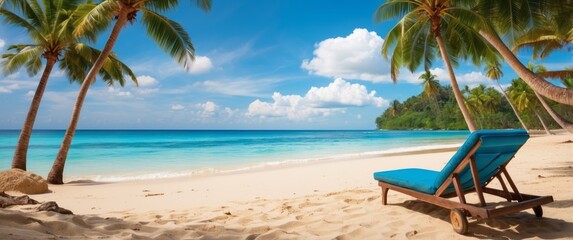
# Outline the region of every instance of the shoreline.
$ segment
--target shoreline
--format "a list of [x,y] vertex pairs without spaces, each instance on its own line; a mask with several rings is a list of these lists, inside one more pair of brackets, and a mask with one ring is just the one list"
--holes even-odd
[[62,207],[72,210],[76,215],[70,216],[32,211],[30,206],[13,207],[0,211],[0,239],[38,239],[57,236],[68,238],[96,238],[107,237],[123,239],[141,238],[183,238],[188,239],[209,238],[314,239],[348,238],[352,239],[415,238],[449,239],[454,238],[567,238],[573,235],[573,216],[568,214],[573,208],[573,194],[569,189],[573,181],[572,161],[573,143],[565,143],[573,138],[573,134],[531,137],[508,166],[508,170],[521,192],[538,195],[554,195],[555,202],[544,206],[545,217],[539,221],[530,210],[486,220],[470,220],[470,236],[460,236],[451,230],[448,210],[418,201],[408,196],[393,191],[389,192],[389,205],[383,207],[380,202],[380,190],[371,173],[377,171],[412,167],[440,170],[453,154],[450,149],[439,152],[418,152],[414,154],[383,156],[306,164],[259,171],[200,177],[189,177],[109,183],[84,182],[70,183],[60,186],[50,185],[51,193],[30,196],[40,202],[55,201]]
[[408,147],[394,148],[385,150],[343,154],[315,158],[283,160],[258,163],[234,165],[217,169],[213,168],[200,169],[188,171],[172,172],[152,172],[137,174],[111,175],[89,175],[73,177],[69,179],[64,179],[66,184],[71,183],[91,182],[96,183],[114,183],[136,181],[151,181],[164,179],[191,178],[198,178],[214,176],[219,176],[248,173],[273,170],[287,168],[294,168],[302,166],[343,161],[352,161],[356,159],[366,159],[396,156],[403,156],[430,153],[451,152],[456,150],[462,143],[451,143],[449,144],[424,145],[413,147]]

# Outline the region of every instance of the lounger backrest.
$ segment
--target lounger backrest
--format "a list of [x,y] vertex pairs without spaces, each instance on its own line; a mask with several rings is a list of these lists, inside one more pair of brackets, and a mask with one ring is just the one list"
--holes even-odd
[[[442,170],[437,178],[435,182],[436,189],[439,188],[455,169],[463,160],[471,149],[481,140],[481,143],[474,155],[480,179],[480,184],[482,185],[498,172],[501,166],[509,161],[523,145],[529,137],[526,131],[522,130],[480,130],[472,133],[454,155]],[[464,190],[470,189],[474,188],[473,180],[469,165],[458,174],[462,186]],[[455,191],[451,184],[445,192],[447,193]]]

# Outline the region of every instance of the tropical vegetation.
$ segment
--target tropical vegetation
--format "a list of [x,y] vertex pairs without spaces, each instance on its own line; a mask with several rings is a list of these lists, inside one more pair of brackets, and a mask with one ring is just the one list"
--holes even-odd
[[[36,76],[40,69],[44,66],[38,85],[33,97],[18,140],[12,163],[12,168],[26,169],[28,147],[32,131],[42,98],[54,66],[58,63],[59,67],[66,75],[71,82],[80,82],[86,75],[88,70],[101,52],[81,42],[80,38],[72,36],[73,26],[70,20],[73,13],[81,1],[60,0],[46,1],[29,0],[25,1],[14,1],[0,9],[0,15],[5,23],[21,28],[26,30],[31,43],[10,45],[7,49],[8,53],[2,54],[1,59],[2,71],[6,74],[12,74],[24,67],[30,76]],[[118,60],[112,53],[110,56],[105,58],[104,67],[96,73],[109,85],[116,83],[123,86],[125,82],[125,76],[129,76],[133,81],[137,82],[134,74],[126,65]]]
[[[375,121],[378,129],[393,130],[415,130],[419,129],[432,130],[463,130],[468,129],[454,98],[453,91],[450,86],[440,86],[438,93],[434,96],[438,107],[433,107],[433,102],[429,100],[427,94],[423,91],[418,95],[409,98],[402,102],[395,100],[391,101],[390,105]],[[476,124],[482,129],[493,129],[520,128],[521,124],[513,112],[509,103],[503,98],[503,94],[491,87],[480,85],[473,88],[465,88],[463,92],[465,102],[476,117]],[[523,80],[515,79],[507,90],[512,103],[516,106],[523,121],[530,129],[544,129],[543,124],[549,129],[560,128],[541,107],[532,91]],[[573,119],[573,107],[552,101],[547,102],[553,109],[564,117]]]

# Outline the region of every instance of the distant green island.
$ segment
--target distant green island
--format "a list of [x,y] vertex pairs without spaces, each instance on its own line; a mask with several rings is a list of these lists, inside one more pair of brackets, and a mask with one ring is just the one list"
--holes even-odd
[[[455,99],[451,86],[437,86],[437,90],[433,94],[421,93],[402,102],[395,100],[391,102],[389,107],[376,119],[376,125],[378,129],[391,130],[415,130],[419,129],[432,130],[464,130],[468,129]],[[479,129],[490,129],[523,128],[510,105],[502,93],[492,87],[480,85],[471,89],[467,87],[463,90],[465,101]],[[528,129],[543,129],[542,123],[538,117],[551,129],[557,129],[561,128],[544,109],[534,95],[519,91],[519,82],[514,82],[507,90],[509,97],[516,108],[520,109],[519,114]],[[566,119],[573,119],[573,107],[545,99],[553,110]]]

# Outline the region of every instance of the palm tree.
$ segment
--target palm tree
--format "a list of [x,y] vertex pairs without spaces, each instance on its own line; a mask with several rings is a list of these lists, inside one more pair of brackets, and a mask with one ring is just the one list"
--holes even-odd
[[423,82],[421,84],[424,88],[424,93],[430,98],[432,98],[439,93],[440,84],[435,75],[433,75],[430,71],[426,71],[417,78]]
[[560,1],[554,1],[502,0],[491,1],[487,0],[480,0],[474,10],[491,21],[490,24],[484,24],[476,25],[479,32],[504,58],[508,64],[517,74],[521,78],[538,93],[553,100],[564,104],[573,105],[573,89],[567,89],[554,85],[532,72],[522,63],[517,58],[502,40],[500,35],[507,35],[510,42],[514,42],[519,33],[523,32],[533,25],[540,25],[539,19],[547,16],[543,14],[569,16],[573,15],[573,5],[570,0]]
[[529,131],[519,114],[517,110],[510,100],[509,97],[499,82],[499,79],[503,76],[503,72],[501,70],[501,64],[498,62],[488,62],[488,63],[485,69],[486,73],[485,75],[496,82],[503,95],[509,104],[513,111],[515,115],[518,119],[522,127],[527,131]]
[[[6,49],[11,52],[2,55],[2,69],[5,74],[11,74],[25,66],[30,76],[36,75],[41,68],[45,58],[45,66],[32,101],[21,131],[12,162],[12,168],[26,170],[27,152],[32,131],[43,94],[54,66],[60,61],[59,68],[64,71],[71,81],[81,81],[100,52],[80,42],[72,36],[73,27],[68,20],[72,12],[78,5],[78,1],[66,1],[62,0],[46,1],[29,0],[21,1],[17,4],[9,5],[15,10],[11,11],[6,7],[0,9],[0,14],[6,23],[25,29],[33,43],[13,45]],[[134,82],[137,78],[128,67],[113,56],[106,58],[106,67],[98,72],[109,85],[117,80],[123,86],[125,75],[129,75]]]
[[[533,92],[543,107],[549,114],[559,126],[571,133],[573,133],[573,123],[572,123],[565,119],[551,108],[547,102],[534,90],[533,91]],[[536,73],[539,72],[547,72],[546,68],[542,65],[537,65],[529,62],[528,67],[531,71]]]
[[440,85],[438,80],[437,80],[435,75],[434,75],[429,71],[427,70],[418,77],[418,79],[422,81],[421,85],[423,86],[424,90],[423,90],[426,95],[430,100],[431,102],[430,106],[431,106],[432,111],[437,112],[438,107],[439,109],[438,103],[436,97],[439,93],[440,89]]
[[[166,52],[185,68],[189,69],[191,63],[194,59],[194,49],[188,34],[181,25],[167,18],[159,13],[176,7],[179,1],[175,0],[104,0],[98,4],[90,3],[79,7],[76,16],[74,35],[79,36],[85,35],[95,39],[98,33],[111,25],[112,19],[117,19],[100,55],[85,78],[80,88],[72,113],[71,119],[56,158],[47,179],[51,184],[63,184],[63,174],[65,163],[70,146],[75,133],[83,104],[90,86],[95,78],[95,74],[104,64],[103,60],[110,54],[120,32],[127,22],[135,22],[138,12],[143,12],[140,22],[147,28],[147,34]],[[196,0],[196,5],[205,10],[211,10],[211,0]]]
[[519,111],[529,111],[533,112],[540,122],[548,135],[552,134],[537,110],[539,102],[535,95],[534,91],[520,78],[512,80],[511,87],[508,89],[510,98],[516,105],[516,106]]
[[[477,129],[464,101],[463,95],[460,90],[452,67],[457,64],[458,59],[470,59],[475,64],[479,66],[484,59],[492,59],[496,57],[493,49],[479,34],[476,30],[478,24],[487,24],[485,19],[471,11],[473,1],[423,0],[390,0],[379,6],[375,14],[376,21],[381,21],[396,18],[401,18],[387,35],[382,48],[382,55],[387,59],[389,48],[394,47],[391,59],[391,77],[396,82],[400,67],[406,67],[413,72],[423,63],[424,69],[428,70],[439,52],[448,72],[456,101],[471,132]],[[459,6],[453,3],[461,4]]]

